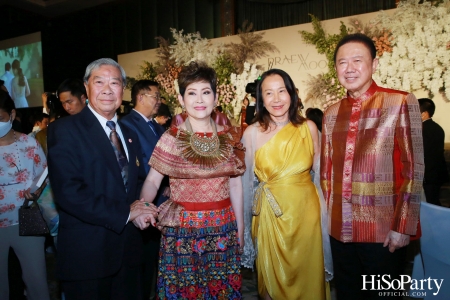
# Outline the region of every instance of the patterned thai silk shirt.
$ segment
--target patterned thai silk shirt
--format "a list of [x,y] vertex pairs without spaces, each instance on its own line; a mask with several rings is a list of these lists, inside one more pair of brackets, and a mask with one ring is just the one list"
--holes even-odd
[[369,89],[356,100],[349,96],[328,108],[323,117],[321,163],[321,185],[325,196],[328,212],[329,232],[332,237],[343,242],[364,242],[383,243],[390,230],[405,234],[412,235],[416,233],[419,214],[421,189],[424,171],[422,133],[422,125],[418,102],[414,95],[405,92],[379,87],[374,81]]

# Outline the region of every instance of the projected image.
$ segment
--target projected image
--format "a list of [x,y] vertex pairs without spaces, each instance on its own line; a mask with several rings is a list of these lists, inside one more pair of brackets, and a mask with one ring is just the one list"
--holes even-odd
[[42,50],[40,38],[40,33],[33,34],[3,41],[0,42],[0,79],[4,81],[4,85],[15,103],[16,108],[24,108],[29,107],[42,106],[41,96],[43,92],[42,63]]

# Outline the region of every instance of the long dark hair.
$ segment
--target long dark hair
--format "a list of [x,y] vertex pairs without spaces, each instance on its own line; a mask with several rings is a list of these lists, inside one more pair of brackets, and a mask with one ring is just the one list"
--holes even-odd
[[14,60],[12,64],[12,69],[14,70],[15,68],[18,72],[19,80],[18,85],[21,86],[25,86],[25,81],[22,69],[20,67],[20,63],[17,59],[15,60]]
[[256,110],[255,121],[259,123],[265,131],[269,128],[271,120],[270,114],[264,106],[263,98],[262,93],[262,84],[267,77],[274,75],[279,75],[283,80],[287,91],[290,97],[291,101],[288,113],[289,121],[295,125],[299,125],[303,123],[306,119],[299,114],[299,98],[297,94],[295,86],[291,78],[285,71],[278,69],[272,69],[263,73],[260,80],[257,85],[256,96]]

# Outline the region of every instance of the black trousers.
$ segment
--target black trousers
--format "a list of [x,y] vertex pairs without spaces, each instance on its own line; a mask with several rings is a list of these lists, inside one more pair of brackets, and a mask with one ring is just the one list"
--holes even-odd
[[424,183],[423,186],[426,198],[426,200],[428,203],[440,206],[442,206],[442,205],[439,199],[441,185],[434,184],[430,184]]
[[142,300],[142,288],[141,284],[142,280],[142,264],[135,267],[123,267],[114,275],[98,279],[74,281],[62,281],[62,287],[66,300],[136,300]]
[[[380,282],[382,288],[388,288],[387,284],[382,281],[383,278],[390,282],[395,279],[399,279],[404,272],[405,265],[406,247],[397,250],[393,253],[389,252],[388,247],[383,247],[383,243],[344,243],[337,240],[330,236],[330,241],[332,253],[334,270],[334,281],[338,300],[385,299],[401,299],[400,293],[408,291],[396,290],[378,290],[378,282]],[[395,297],[394,291],[397,293]]]

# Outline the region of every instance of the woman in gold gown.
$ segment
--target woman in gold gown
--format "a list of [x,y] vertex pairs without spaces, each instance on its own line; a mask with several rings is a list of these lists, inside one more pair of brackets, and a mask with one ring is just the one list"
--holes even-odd
[[[256,252],[256,267],[258,278],[258,293],[265,299],[329,299],[329,290],[326,281],[324,261],[321,215],[321,208],[318,191],[311,179],[310,173],[314,160],[320,154],[317,128],[313,122],[305,119],[298,112],[298,97],[295,91],[295,87],[289,75],[281,70],[273,69],[264,73],[257,88],[257,122],[247,128],[244,134],[243,141],[246,148],[246,163],[249,171],[243,177],[245,195],[254,194],[254,198],[251,202],[251,212],[253,216],[251,227],[253,243],[249,242],[244,251],[243,263],[248,265],[253,261],[247,257],[254,253],[251,248],[253,244]],[[250,231],[248,222],[244,234],[248,240]],[[253,174],[251,166],[258,179],[256,183],[252,178]],[[245,219],[248,221],[249,209],[247,209]],[[249,208],[248,199],[245,207]]]

